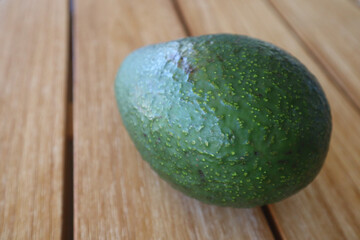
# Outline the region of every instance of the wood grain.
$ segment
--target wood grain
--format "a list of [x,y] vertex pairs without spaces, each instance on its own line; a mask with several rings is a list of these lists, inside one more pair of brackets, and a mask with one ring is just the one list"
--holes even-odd
[[[183,15],[191,34],[197,35],[224,32],[250,35],[273,43],[287,50],[303,62],[318,79],[325,90],[331,106],[333,119],[333,130],[330,150],[324,168],[314,182],[303,191],[286,200],[270,206],[271,211],[282,236],[286,239],[357,239],[360,234],[360,177],[358,173],[360,169],[360,149],[358,145],[360,141],[360,114],[327,76],[328,76],[311,57],[304,48],[301,42],[267,1],[256,1],[234,0],[224,1],[210,0],[206,1],[198,0],[183,0],[178,2]],[[319,19],[326,19],[319,16]]]
[[185,34],[171,1],[163,0],[138,1],[116,0],[99,1],[93,0],[76,0],[75,5],[75,89],[74,108],[75,182],[75,239],[273,239],[260,208],[243,210],[217,207],[202,204],[176,191],[160,179],[140,157],[122,125],[116,105],[113,88],[115,75],[122,59],[133,50],[144,45],[184,37]]
[[66,86],[67,78],[68,22],[67,5],[66,1],[55,0],[51,1],[41,0],[26,1],[14,0],[1,0],[0,6],[0,136],[0,239],[60,239],[62,226],[63,172],[64,158]]
[[309,48],[312,52],[321,62],[328,72],[330,72],[341,86],[347,92],[354,102],[360,109],[360,26],[360,10],[353,2],[341,0],[296,0],[292,1],[282,0],[271,0],[274,6],[286,20]]

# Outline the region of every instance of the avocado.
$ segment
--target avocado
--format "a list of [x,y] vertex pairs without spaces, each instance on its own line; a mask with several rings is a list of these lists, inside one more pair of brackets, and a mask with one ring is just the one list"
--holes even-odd
[[210,204],[234,207],[254,207],[276,202],[292,195],[309,184],[319,172],[323,164],[328,150],[332,125],[329,105],[324,93],[317,80],[302,63],[288,53],[269,43],[243,35],[218,34],[193,37],[147,46],[134,51],[123,61],[115,80],[115,92],[118,106],[123,123],[140,154],[160,176],[174,187],[189,196]]

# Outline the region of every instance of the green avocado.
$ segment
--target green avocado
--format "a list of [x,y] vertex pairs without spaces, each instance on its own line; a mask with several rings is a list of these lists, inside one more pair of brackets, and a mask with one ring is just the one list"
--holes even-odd
[[118,72],[115,83],[115,90],[118,107],[124,124],[130,136],[141,155],[161,177],[183,193],[206,203],[234,207],[254,207],[276,202],[292,195],[309,184],[319,172],[323,164],[328,150],[332,125],[329,105],[324,93],[315,77],[297,59],[272,44],[246,36],[225,34],[193,37],[147,46],[132,52],[123,62]]

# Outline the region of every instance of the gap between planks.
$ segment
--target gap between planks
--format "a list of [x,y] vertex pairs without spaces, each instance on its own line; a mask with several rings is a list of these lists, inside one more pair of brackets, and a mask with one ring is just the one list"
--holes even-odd
[[[271,212],[271,210],[268,205],[266,205],[261,207],[261,210],[268,224],[274,239],[278,240],[282,240],[283,239],[278,226]],[[179,20],[182,25],[185,32],[187,36],[193,36],[187,22],[186,23],[186,19],[183,14],[180,5],[178,4],[178,0],[172,0],[174,7],[176,13],[177,13]]]
[[67,79],[66,98],[66,105],[65,137],[64,157],[63,192],[63,206],[62,210],[63,212],[62,219],[61,240],[70,240],[74,239],[74,180],[73,172],[74,174],[73,166],[74,162],[73,119],[73,50],[73,0],[69,0],[68,3],[68,39],[67,65],[68,65]]

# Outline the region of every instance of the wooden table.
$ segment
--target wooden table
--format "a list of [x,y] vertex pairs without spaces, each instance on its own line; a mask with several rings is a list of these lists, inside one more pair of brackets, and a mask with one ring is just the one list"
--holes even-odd
[[[360,13],[359,0],[178,0],[74,0],[72,4],[62,0],[0,0],[0,239],[234,239],[360,239]],[[126,55],[136,48],[149,44],[190,36],[221,32],[245,34],[271,42],[285,49],[301,60],[318,78],[328,97],[332,109],[333,127],[331,146],[324,168],[314,182],[303,191],[281,202],[260,208],[246,209],[232,209],[205,205],[174,190],[161,180],[140,157],[121,123],[114,98],[113,83],[117,69]]]

